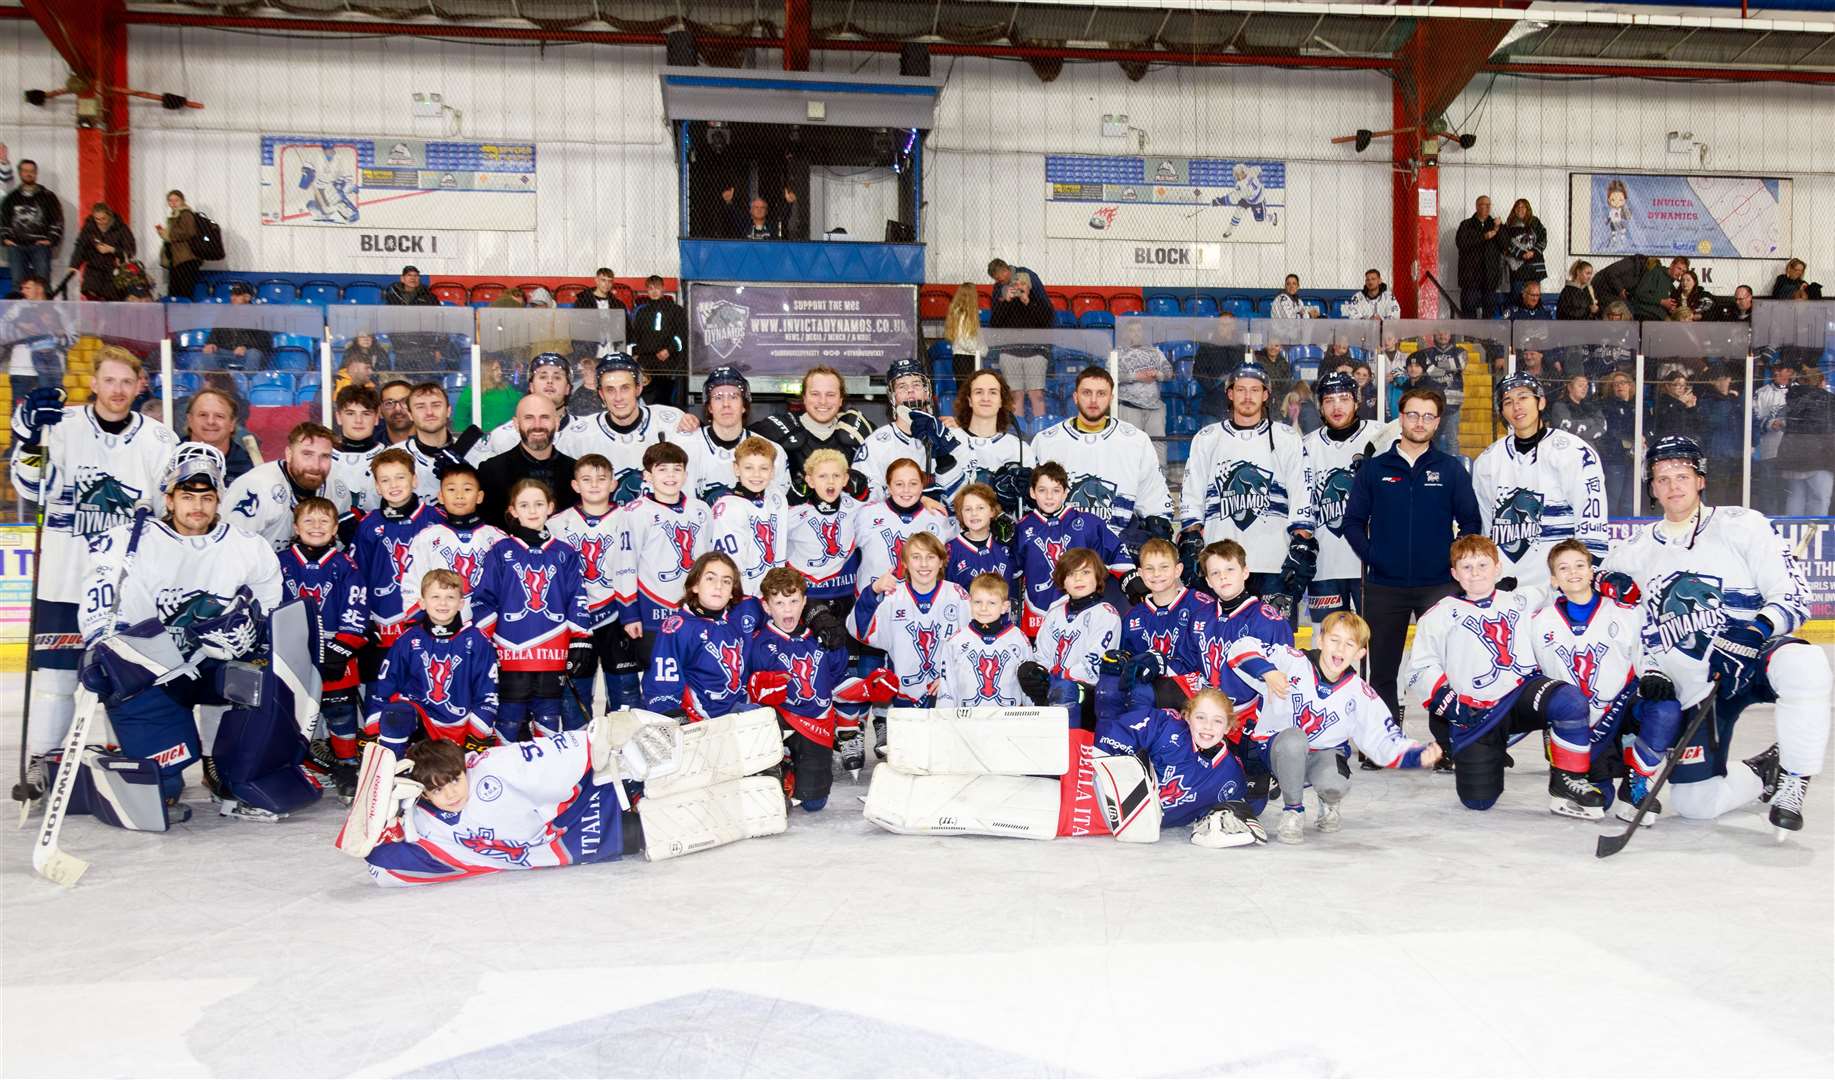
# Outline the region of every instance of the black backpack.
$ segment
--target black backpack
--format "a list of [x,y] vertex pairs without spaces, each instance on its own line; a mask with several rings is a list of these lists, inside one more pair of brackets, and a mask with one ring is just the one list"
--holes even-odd
[[192,253],[201,260],[208,261],[222,260],[226,257],[221,228],[203,213],[193,210],[197,233],[190,245]]

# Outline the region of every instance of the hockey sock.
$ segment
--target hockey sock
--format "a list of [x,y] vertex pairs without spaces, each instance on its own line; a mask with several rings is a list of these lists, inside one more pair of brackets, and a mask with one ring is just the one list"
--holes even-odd
[[1584,774],[1589,770],[1591,762],[1591,735],[1586,701],[1577,688],[1567,684],[1560,684],[1545,698],[1544,709],[1551,738],[1551,763],[1554,768],[1569,772]]
[[1763,792],[1763,782],[1751,769],[1742,766],[1728,770],[1727,774],[1692,783],[1669,785],[1664,794],[1675,813],[1686,819],[1709,820],[1757,800]]
[[1775,713],[1781,766],[1785,771],[1810,776],[1820,769],[1829,738],[1831,703],[1831,672],[1826,653],[1819,647],[1793,640],[1776,648],[1767,662],[1766,677],[1777,697]]

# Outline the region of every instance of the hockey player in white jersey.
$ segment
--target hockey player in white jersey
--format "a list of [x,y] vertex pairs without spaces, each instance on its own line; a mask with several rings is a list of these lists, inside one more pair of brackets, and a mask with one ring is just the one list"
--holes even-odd
[[1243,365],[1229,376],[1227,391],[1231,405],[1231,416],[1207,426],[1193,438],[1182,485],[1180,549],[1189,566],[1195,564],[1196,555],[1207,544],[1228,538],[1239,541],[1249,556],[1250,589],[1267,599],[1282,594],[1293,600],[1312,580],[1318,545],[1313,536],[1314,521],[1300,436],[1289,426],[1272,422],[1268,408],[1270,380],[1265,370],[1253,363]]
[[[698,430],[681,435],[678,440],[689,455],[687,492],[711,506],[737,486],[736,455],[738,447],[750,434],[746,424],[751,402],[749,383],[736,367],[724,366],[708,372],[703,383],[706,420]],[[774,467],[762,490],[782,496],[789,490],[789,478],[784,463],[784,454],[773,454]]]
[[945,644],[971,620],[969,596],[961,586],[942,578],[948,551],[943,541],[929,533],[916,533],[905,546],[903,579],[864,590],[849,615],[854,636],[862,643],[885,653],[887,663],[898,678],[898,704],[931,707],[935,702]]
[[[567,404],[571,391],[568,359],[558,353],[544,352],[530,359],[527,392],[545,397],[555,404],[556,416],[567,417]],[[521,440],[514,417],[493,428],[473,446],[466,459],[475,466],[517,447]]]
[[1252,215],[1254,221],[1261,222],[1267,217],[1260,167],[1238,162],[1233,167],[1232,174],[1235,185],[1227,196],[1220,197],[1222,205],[1232,207],[1230,222],[1223,230],[1222,237],[1228,239],[1241,224],[1245,215]]
[[334,446],[327,484],[336,483],[350,492],[351,510],[357,518],[378,508],[380,504],[371,470],[373,459],[386,447],[386,443],[377,433],[379,401],[375,390],[367,386],[348,385],[338,392],[335,400],[334,417],[338,430],[338,439]]
[[[917,462],[924,473],[932,478],[960,471],[954,455],[957,443],[954,435],[943,426],[935,410],[929,378],[919,360],[904,358],[894,361],[887,372],[888,395],[891,401],[892,421],[875,429],[863,442],[854,459],[854,468],[867,478],[869,502],[886,498],[886,471],[896,460],[907,459]],[[934,495],[943,495],[940,486],[927,489]]]
[[606,411],[575,419],[560,430],[554,441],[555,449],[575,459],[594,452],[610,461],[614,470],[613,506],[622,506],[636,499],[643,492],[643,457],[647,447],[659,442],[677,442],[683,430],[692,431],[699,423],[671,406],[644,404],[640,398],[642,369],[630,355],[615,351],[602,357],[598,366],[598,391]]
[[1537,609],[1547,603],[1547,552],[1558,541],[1574,537],[1584,543],[1596,562],[1606,557],[1608,512],[1602,467],[1597,454],[1583,439],[1543,423],[1544,393],[1539,379],[1520,372],[1500,380],[1495,393],[1498,411],[1512,430],[1478,456],[1471,471],[1484,533],[1495,541],[1505,557],[1503,588],[1525,591]]
[[[77,607],[85,598],[89,545],[109,530],[131,520],[137,509],[159,507],[162,480],[178,440],[170,428],[131,409],[142,372],[140,360],[123,348],[105,345],[95,356],[90,404],[66,406],[61,389],[41,386],[16,403],[12,419],[11,476],[21,499],[38,504],[43,516],[29,661],[33,668],[26,741],[33,762],[60,743],[70,725],[82,648]],[[42,770],[30,767],[22,797],[29,800],[43,790]]]
[[607,713],[641,704],[640,664],[635,645],[618,622],[621,609],[617,602],[616,577],[619,561],[616,508],[611,505],[612,471],[609,462],[600,455],[588,455],[575,462],[573,486],[580,503],[548,519],[547,530],[578,553],[592,643],[597,664],[595,673],[572,682],[579,695],[570,694],[562,699],[563,714],[568,730],[584,728],[588,720],[581,707],[595,701],[595,683],[602,674],[607,687]]
[[286,546],[292,535],[293,511],[301,499],[316,496],[330,499],[342,515],[352,508],[352,494],[342,477],[331,477],[335,438],[330,430],[315,422],[307,421],[295,425],[288,434],[285,457],[255,467],[235,480],[224,497],[224,518],[230,523],[264,538],[278,550]]
[[975,483],[995,486],[996,477],[1004,472],[1019,481],[1010,504],[1004,499],[1001,509],[1013,520],[1023,514],[1022,496],[1034,459],[1031,446],[1021,438],[1018,422],[1008,404],[1010,396],[1003,375],[996,369],[977,370],[963,385],[955,406],[956,426],[948,431],[955,444],[950,453],[955,462],[954,469],[939,470],[935,481],[945,497],[952,500],[962,488]]
[[1344,534],[1344,517],[1356,472],[1366,460],[1395,446],[1399,433],[1399,423],[1380,424],[1358,418],[1359,388],[1353,377],[1343,371],[1326,374],[1318,380],[1315,395],[1324,424],[1301,439],[1303,471],[1316,528],[1313,535],[1319,545],[1315,573],[1306,593],[1306,607],[1316,626],[1334,611],[1362,612],[1362,563]]
[[440,479],[440,520],[415,534],[409,545],[407,565],[399,584],[404,617],[412,620],[420,605],[420,583],[427,573],[440,569],[451,570],[461,577],[467,602],[464,610],[468,624],[482,614],[469,611],[469,596],[482,577],[486,553],[507,535],[503,529],[482,520],[479,510],[484,495],[478,475],[468,464],[447,465]]
[[350,155],[342,155],[337,145],[301,147],[304,159],[300,162],[296,185],[299,190],[307,193],[306,210],[314,220],[323,223],[343,225],[356,224],[360,218],[359,202],[361,186],[354,150]]
[[775,444],[761,436],[747,435],[733,450],[734,484],[710,505],[708,549],[726,552],[740,569],[740,589],[746,596],[758,596],[764,575],[788,560],[791,511],[786,501],[787,486],[778,489],[776,481],[784,454]]
[[686,480],[686,454],[678,444],[658,443],[644,450],[641,478],[650,492],[618,509],[613,526],[615,570],[614,587],[626,634],[633,639],[651,636],[682,604],[686,580],[698,557],[707,551],[711,512],[705,504],[682,491]]
[[887,591],[900,571],[906,542],[920,532],[935,536],[946,545],[956,534],[955,520],[923,495],[925,475],[914,460],[900,457],[891,463],[882,479],[882,497],[859,505],[851,513],[850,529],[859,559],[856,592],[861,594],[872,588]]
[[1019,667],[1038,658],[1032,644],[1010,618],[1010,588],[1006,579],[996,574],[981,574],[967,586],[971,621],[944,643],[936,699],[938,708],[966,708],[984,706],[1018,707],[1045,704],[1045,694],[1034,701],[1020,684]]
[[1525,594],[1496,589],[1501,567],[1496,545],[1487,537],[1471,534],[1454,540],[1448,557],[1461,593],[1440,601],[1418,621],[1404,692],[1427,706],[1432,732],[1454,760],[1456,793],[1467,809],[1489,810],[1503,793],[1506,748],[1514,737],[1547,730],[1550,735],[1550,810],[1559,815],[1595,819],[1604,816],[1605,793],[1588,778],[1591,760],[1587,702],[1574,685],[1553,680],[1537,671],[1530,634],[1532,608]]
[[[1646,453],[1646,480],[1664,518],[1640,529],[1607,558],[1601,589],[1642,603],[1642,640],[1649,662],[1672,680],[1684,712],[1704,707],[1715,696],[1713,724],[1704,722],[1670,778],[1671,808],[1686,819],[1714,818],[1760,798],[1770,802],[1770,822],[1782,830],[1801,830],[1803,800],[1810,777],[1820,769],[1827,745],[1831,714],[1831,670],[1824,651],[1791,635],[1807,618],[1808,590],[1799,567],[1764,515],[1739,507],[1708,507],[1701,502],[1708,463],[1698,444],[1684,436],[1665,436]],[[1741,765],[1729,767],[1728,754],[1734,726],[1746,706],[1755,702],[1774,702],[1778,744]]]
[[1152,536],[1170,537],[1172,506],[1164,474],[1149,436],[1133,425],[1109,415],[1114,391],[1113,378],[1105,367],[1091,366],[1078,373],[1075,391],[1077,415],[1041,431],[1032,442],[1033,460],[1038,463],[1055,461],[1065,469],[1069,480],[1068,506],[1102,517],[1125,540],[1137,531]]

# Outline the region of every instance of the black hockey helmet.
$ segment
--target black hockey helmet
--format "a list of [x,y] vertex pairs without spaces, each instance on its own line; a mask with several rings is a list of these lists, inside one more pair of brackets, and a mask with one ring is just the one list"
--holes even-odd
[[1335,371],[1323,375],[1317,380],[1314,393],[1316,401],[1322,404],[1327,396],[1333,394],[1347,394],[1356,399],[1360,396],[1359,386],[1351,374],[1341,371]]
[[705,377],[703,387],[703,399],[718,386],[734,386],[740,389],[746,401],[750,402],[750,393],[749,382],[737,367],[729,365],[713,368]]
[[601,380],[606,374],[614,372],[629,372],[635,381],[642,383],[642,367],[633,356],[626,352],[615,350],[607,350],[599,355],[596,370],[596,377]]
[[1260,365],[1253,362],[1245,362],[1229,374],[1226,380],[1226,390],[1238,380],[1244,378],[1252,378],[1258,380],[1267,388],[1271,388],[1272,381],[1266,369]]
[[1706,479],[1708,473],[1706,456],[1699,444],[1692,438],[1682,435],[1667,435],[1658,439],[1646,453],[1644,482],[1647,488],[1653,478],[1654,466],[1663,461],[1677,460],[1685,462],[1699,475]]
[[1535,375],[1525,372],[1517,372],[1506,376],[1497,382],[1494,392],[1494,408],[1500,412],[1506,395],[1513,389],[1526,389],[1531,391],[1539,401],[1545,401],[1545,391],[1541,382]]
[[912,357],[904,357],[893,361],[887,370],[886,377],[888,388],[896,384],[899,379],[909,376],[915,376],[924,379],[927,384],[930,380],[930,375],[920,360]]

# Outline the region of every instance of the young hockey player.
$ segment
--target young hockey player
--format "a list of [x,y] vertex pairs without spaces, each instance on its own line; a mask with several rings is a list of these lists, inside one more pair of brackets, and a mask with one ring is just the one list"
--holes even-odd
[[1005,580],[1011,577],[1016,565],[1010,544],[1012,523],[1010,519],[1004,523],[1009,533],[1005,542],[995,537],[993,526],[1001,511],[997,497],[991,487],[981,483],[971,483],[957,491],[953,503],[958,531],[948,544],[948,559],[945,572],[946,579],[967,589],[977,577],[991,573]]
[[497,729],[507,742],[523,739],[525,721],[537,736],[563,730],[563,679],[587,679],[596,665],[578,553],[546,528],[554,509],[553,496],[539,480],[518,480],[509,493],[511,521],[506,536],[486,554],[483,572],[470,597],[476,625],[498,648],[500,673]]
[[558,451],[575,459],[596,452],[612,463],[615,478],[612,501],[616,507],[634,501],[642,492],[643,458],[649,445],[676,440],[685,420],[680,411],[668,405],[645,405],[641,398],[642,371],[637,361],[625,353],[613,352],[601,357],[597,374],[599,395],[606,410],[593,416],[579,418],[566,425],[556,436],[553,444]]
[[418,730],[431,740],[448,740],[473,751],[499,744],[498,653],[488,637],[463,619],[467,591],[464,580],[452,570],[437,569],[426,572],[416,590],[422,597],[421,611],[410,627],[393,643],[368,691],[365,732],[398,757]]
[[1315,394],[1324,424],[1301,439],[1303,470],[1316,527],[1313,535],[1318,545],[1315,574],[1306,594],[1306,608],[1315,627],[1334,611],[1362,612],[1363,565],[1344,534],[1344,518],[1355,474],[1363,462],[1395,445],[1400,427],[1358,418],[1360,388],[1354,378],[1341,370],[1320,377]]
[[[1770,822],[1780,830],[1801,830],[1803,800],[1810,777],[1821,767],[1831,723],[1831,672],[1824,650],[1789,635],[1806,620],[1809,592],[1799,567],[1764,515],[1738,507],[1709,507],[1701,501],[1708,461],[1697,443],[1684,436],[1665,436],[1646,453],[1646,482],[1664,516],[1612,551],[1604,578],[1623,599],[1642,602],[1642,641],[1649,664],[1672,680],[1683,711],[1713,706],[1713,725],[1704,722],[1669,780],[1670,807],[1684,818],[1707,820],[1768,796]],[[1775,701],[1777,745],[1731,769],[1727,754],[1735,724],[1747,704]],[[1665,748],[1653,742],[1635,767],[1643,772]]]
[[1032,442],[1033,459],[1040,463],[1058,462],[1068,475],[1064,483],[1070,505],[1098,516],[1118,535],[1137,524],[1153,535],[1170,535],[1171,504],[1164,474],[1150,437],[1135,426],[1109,416],[1114,389],[1113,378],[1105,367],[1089,366],[1078,374],[1074,392],[1077,415],[1042,430]]
[[1318,630],[1317,649],[1302,653],[1288,645],[1257,643],[1254,652],[1241,654],[1232,666],[1263,693],[1264,700],[1251,739],[1278,783],[1284,802],[1275,833],[1282,843],[1301,843],[1305,835],[1304,788],[1312,786],[1320,804],[1317,829],[1330,833],[1341,829],[1339,805],[1351,785],[1348,755],[1353,747],[1384,768],[1432,768],[1442,754],[1437,742],[1423,746],[1405,737],[1374,690],[1356,673],[1371,638],[1367,622],[1351,611],[1337,611],[1328,616]]
[[1230,751],[1226,742],[1240,730],[1228,697],[1216,689],[1203,688],[1178,710],[1153,707],[1151,691],[1141,684],[1131,696],[1112,691],[1113,677],[1107,677],[1096,727],[1096,747],[1103,756],[1095,758],[1096,789],[1116,839],[1131,842],[1158,840],[1159,827],[1192,825],[1191,842],[1197,846],[1218,849],[1267,843],[1267,836],[1248,798],[1248,784],[1240,761]]
[[[704,421],[699,430],[682,436],[680,441],[688,456],[688,479],[685,489],[694,497],[713,506],[728,493],[742,486],[737,464],[739,448],[750,439],[746,424],[751,401],[749,383],[736,367],[722,366],[708,372],[703,383]],[[765,480],[748,487],[759,495],[772,494],[781,501],[790,484],[783,456],[769,440],[759,439],[772,449]],[[752,580],[747,595],[756,595],[757,581]]]
[[[1613,809],[1622,820],[1631,820],[1647,792],[1650,778],[1677,736],[1681,713],[1671,679],[1648,665],[1640,679],[1642,615],[1636,607],[1596,591],[1592,556],[1583,543],[1571,538],[1553,545],[1547,558],[1552,586],[1557,590],[1552,603],[1535,613],[1531,626],[1534,652],[1540,670],[1549,677],[1575,685],[1588,701],[1592,749],[1592,776],[1602,779],[1610,770],[1611,741],[1623,726],[1638,733],[1627,745],[1628,774],[1620,783]],[[1659,801],[1642,820],[1646,826],[1654,824],[1662,809]]]
[[1500,379],[1495,392],[1498,412],[1512,430],[1480,454],[1472,467],[1472,481],[1485,534],[1495,540],[1505,559],[1502,586],[1525,591],[1535,609],[1547,602],[1547,551],[1553,544],[1567,538],[1579,539],[1598,562],[1606,557],[1608,542],[1604,474],[1598,455],[1586,442],[1569,432],[1549,427],[1543,420],[1544,392],[1541,381],[1531,374],[1519,373]]
[[759,596],[762,579],[771,569],[786,564],[791,512],[775,477],[781,470],[782,454],[773,442],[758,436],[747,436],[731,449],[734,478],[727,493],[718,496],[711,506],[707,548],[728,553],[740,567],[742,591],[748,596]]
[[336,394],[333,414],[339,436],[334,446],[328,482],[334,482],[350,493],[352,515],[359,519],[380,506],[371,467],[374,457],[386,448],[386,443],[377,433],[379,402],[376,390],[371,386],[347,385]]
[[938,708],[965,708],[983,706],[1019,707],[1044,704],[1044,694],[1036,701],[1020,686],[1020,666],[1038,661],[1033,645],[1010,619],[1010,590],[1004,575],[984,572],[968,584],[970,621],[944,642],[935,702]]
[[859,503],[844,494],[849,476],[848,462],[837,450],[815,450],[805,459],[806,502],[791,507],[789,539],[786,549],[788,563],[802,573],[809,582],[810,603],[823,602],[837,619],[844,619],[852,604],[858,562],[851,525],[852,511]]
[[292,535],[293,509],[301,499],[316,496],[328,497],[343,513],[351,507],[351,493],[330,476],[335,438],[330,430],[312,421],[298,423],[288,434],[285,457],[256,466],[232,483],[224,498],[225,518],[232,524],[261,536],[278,549],[284,548]]
[[1098,677],[1097,665],[1103,655],[1118,646],[1122,622],[1114,607],[1103,600],[1102,585],[1107,573],[1101,556],[1093,550],[1078,547],[1065,551],[1053,569],[1053,584],[1059,595],[1045,614],[1035,642],[1040,663],[1047,668],[1052,684],[1051,701],[1067,703],[1089,697],[1075,687],[1094,687]]
[[889,666],[898,678],[898,698],[895,704],[929,708],[934,703],[937,683],[942,674],[943,645],[970,621],[969,597],[963,587],[942,579],[947,550],[943,541],[930,532],[918,532],[904,544],[902,577],[883,577],[858,599],[850,615],[854,635],[865,645],[884,652]]
[[417,493],[413,457],[396,446],[377,454],[371,466],[381,505],[375,513],[367,515],[357,530],[353,554],[369,603],[372,643],[359,654],[359,671],[365,682],[373,678],[384,654],[404,629],[410,614],[399,585],[406,572],[413,539],[423,530],[443,520],[437,508],[423,503]]
[[[807,585],[797,570],[781,566],[767,573],[761,586],[761,599],[769,619],[750,642],[745,662],[747,672],[746,693],[756,704],[774,707],[784,728],[788,795],[808,813],[825,808],[832,786],[833,758],[838,742],[846,742],[848,728],[857,733],[865,702],[841,702],[836,691],[847,683],[849,659],[846,649],[827,649],[803,623]],[[837,715],[841,709],[849,713],[845,718]]]
[[319,667],[321,686],[320,708],[327,734],[326,754],[314,744],[314,761],[322,766],[328,765],[341,797],[348,797],[355,787],[358,761],[357,735],[361,693],[354,658],[367,639],[369,624],[367,594],[353,559],[337,546],[338,510],[330,500],[313,496],[301,500],[294,510],[294,541],[279,556],[286,600],[309,600],[317,621],[320,647]]
[[1182,569],[1177,548],[1168,541],[1155,537],[1140,548],[1138,578],[1145,593],[1123,618],[1119,649],[1130,655],[1155,653],[1170,665],[1194,619],[1215,613],[1217,600],[1202,590],[1185,587],[1182,582]]
[[[1035,461],[1030,447],[1021,437],[1019,425],[1010,405],[1011,393],[1000,371],[986,367],[964,380],[953,410],[958,425],[947,433],[956,443],[950,454],[955,458],[955,469],[940,471],[936,479],[944,494],[953,500],[967,485],[993,485],[995,477],[1005,472],[1028,475]],[[1019,508],[1016,504],[1010,512],[1017,515]]]
[[1230,664],[1241,643],[1252,649],[1254,642],[1286,647],[1294,644],[1291,628],[1280,612],[1248,590],[1247,556],[1240,544],[1228,539],[1204,547],[1198,561],[1212,595],[1218,598],[1213,610],[1196,612],[1178,640],[1168,666],[1189,693],[1206,686],[1221,689],[1229,696],[1244,725],[1253,725],[1259,709],[1259,696],[1237,677]]
[[[575,463],[572,485],[580,503],[548,519],[548,531],[563,541],[579,555],[592,646],[607,687],[606,712],[641,705],[639,679],[642,667],[635,645],[619,623],[615,581],[618,556],[615,531],[618,520],[610,501],[613,482],[613,468],[602,455],[588,454]],[[563,697],[562,708],[569,729],[583,726],[588,718],[582,708],[593,704],[597,677],[590,673],[573,682],[578,693]]]
[[659,627],[642,680],[646,709],[693,723],[733,712],[745,706],[746,657],[753,633],[729,616],[738,597],[738,567],[724,552],[707,552],[696,559],[684,582],[684,600],[680,608],[665,619]]
[[654,443],[643,452],[643,477],[648,493],[620,508],[612,527],[616,565],[615,587],[625,634],[633,640],[645,639],[639,655],[648,655],[648,645],[662,623],[679,609],[682,602],[685,577],[699,556],[708,550],[710,512],[705,503],[684,493],[688,457],[681,447],[670,443]]
[[[1116,534],[1100,516],[1068,505],[1068,478],[1065,467],[1049,459],[1034,468],[1030,491],[1033,508],[1017,525],[1013,547],[1023,587],[1022,629],[1036,638],[1046,613],[1061,596],[1055,573],[1067,551],[1081,547],[1094,553],[1105,564],[1127,568],[1128,561]],[[1102,590],[1099,581],[1096,592],[1099,598]]]
[[[460,575],[468,595],[477,586],[483,571],[484,555],[507,535],[504,530],[483,521],[478,511],[484,496],[478,475],[470,465],[461,463],[444,467],[439,486],[441,520],[418,533],[410,544],[408,564],[401,582],[401,594],[405,612],[411,617],[419,604],[418,583],[432,569],[449,569]],[[468,618],[475,620],[477,613],[468,613]]]
[[[924,477],[945,475],[957,470],[955,437],[941,423],[934,411],[929,378],[919,361],[907,358],[892,362],[886,376],[893,420],[871,432],[854,457],[854,468],[867,477],[869,489],[867,499],[870,504],[887,499],[890,468],[900,460],[909,460],[919,467],[919,495],[924,494]],[[941,488],[932,490],[941,498]]]
[[1490,810],[1503,792],[1506,749],[1512,737],[1547,730],[1550,735],[1550,810],[1560,815],[1597,820],[1604,815],[1605,793],[1589,778],[1590,748],[1587,701],[1574,686],[1537,673],[1530,634],[1531,600],[1526,594],[1496,589],[1502,565],[1496,544],[1486,536],[1470,535],[1455,539],[1449,551],[1452,573],[1462,592],[1437,603],[1418,623],[1405,686],[1411,697],[1426,703],[1434,736],[1454,759],[1457,796],[1469,810]]
[[951,518],[923,497],[925,474],[916,461],[901,457],[891,462],[883,473],[882,497],[859,505],[852,511],[850,524],[858,555],[856,593],[875,590],[883,594],[893,589],[902,570],[902,555],[909,539],[919,532],[928,532],[947,544],[956,531]]

